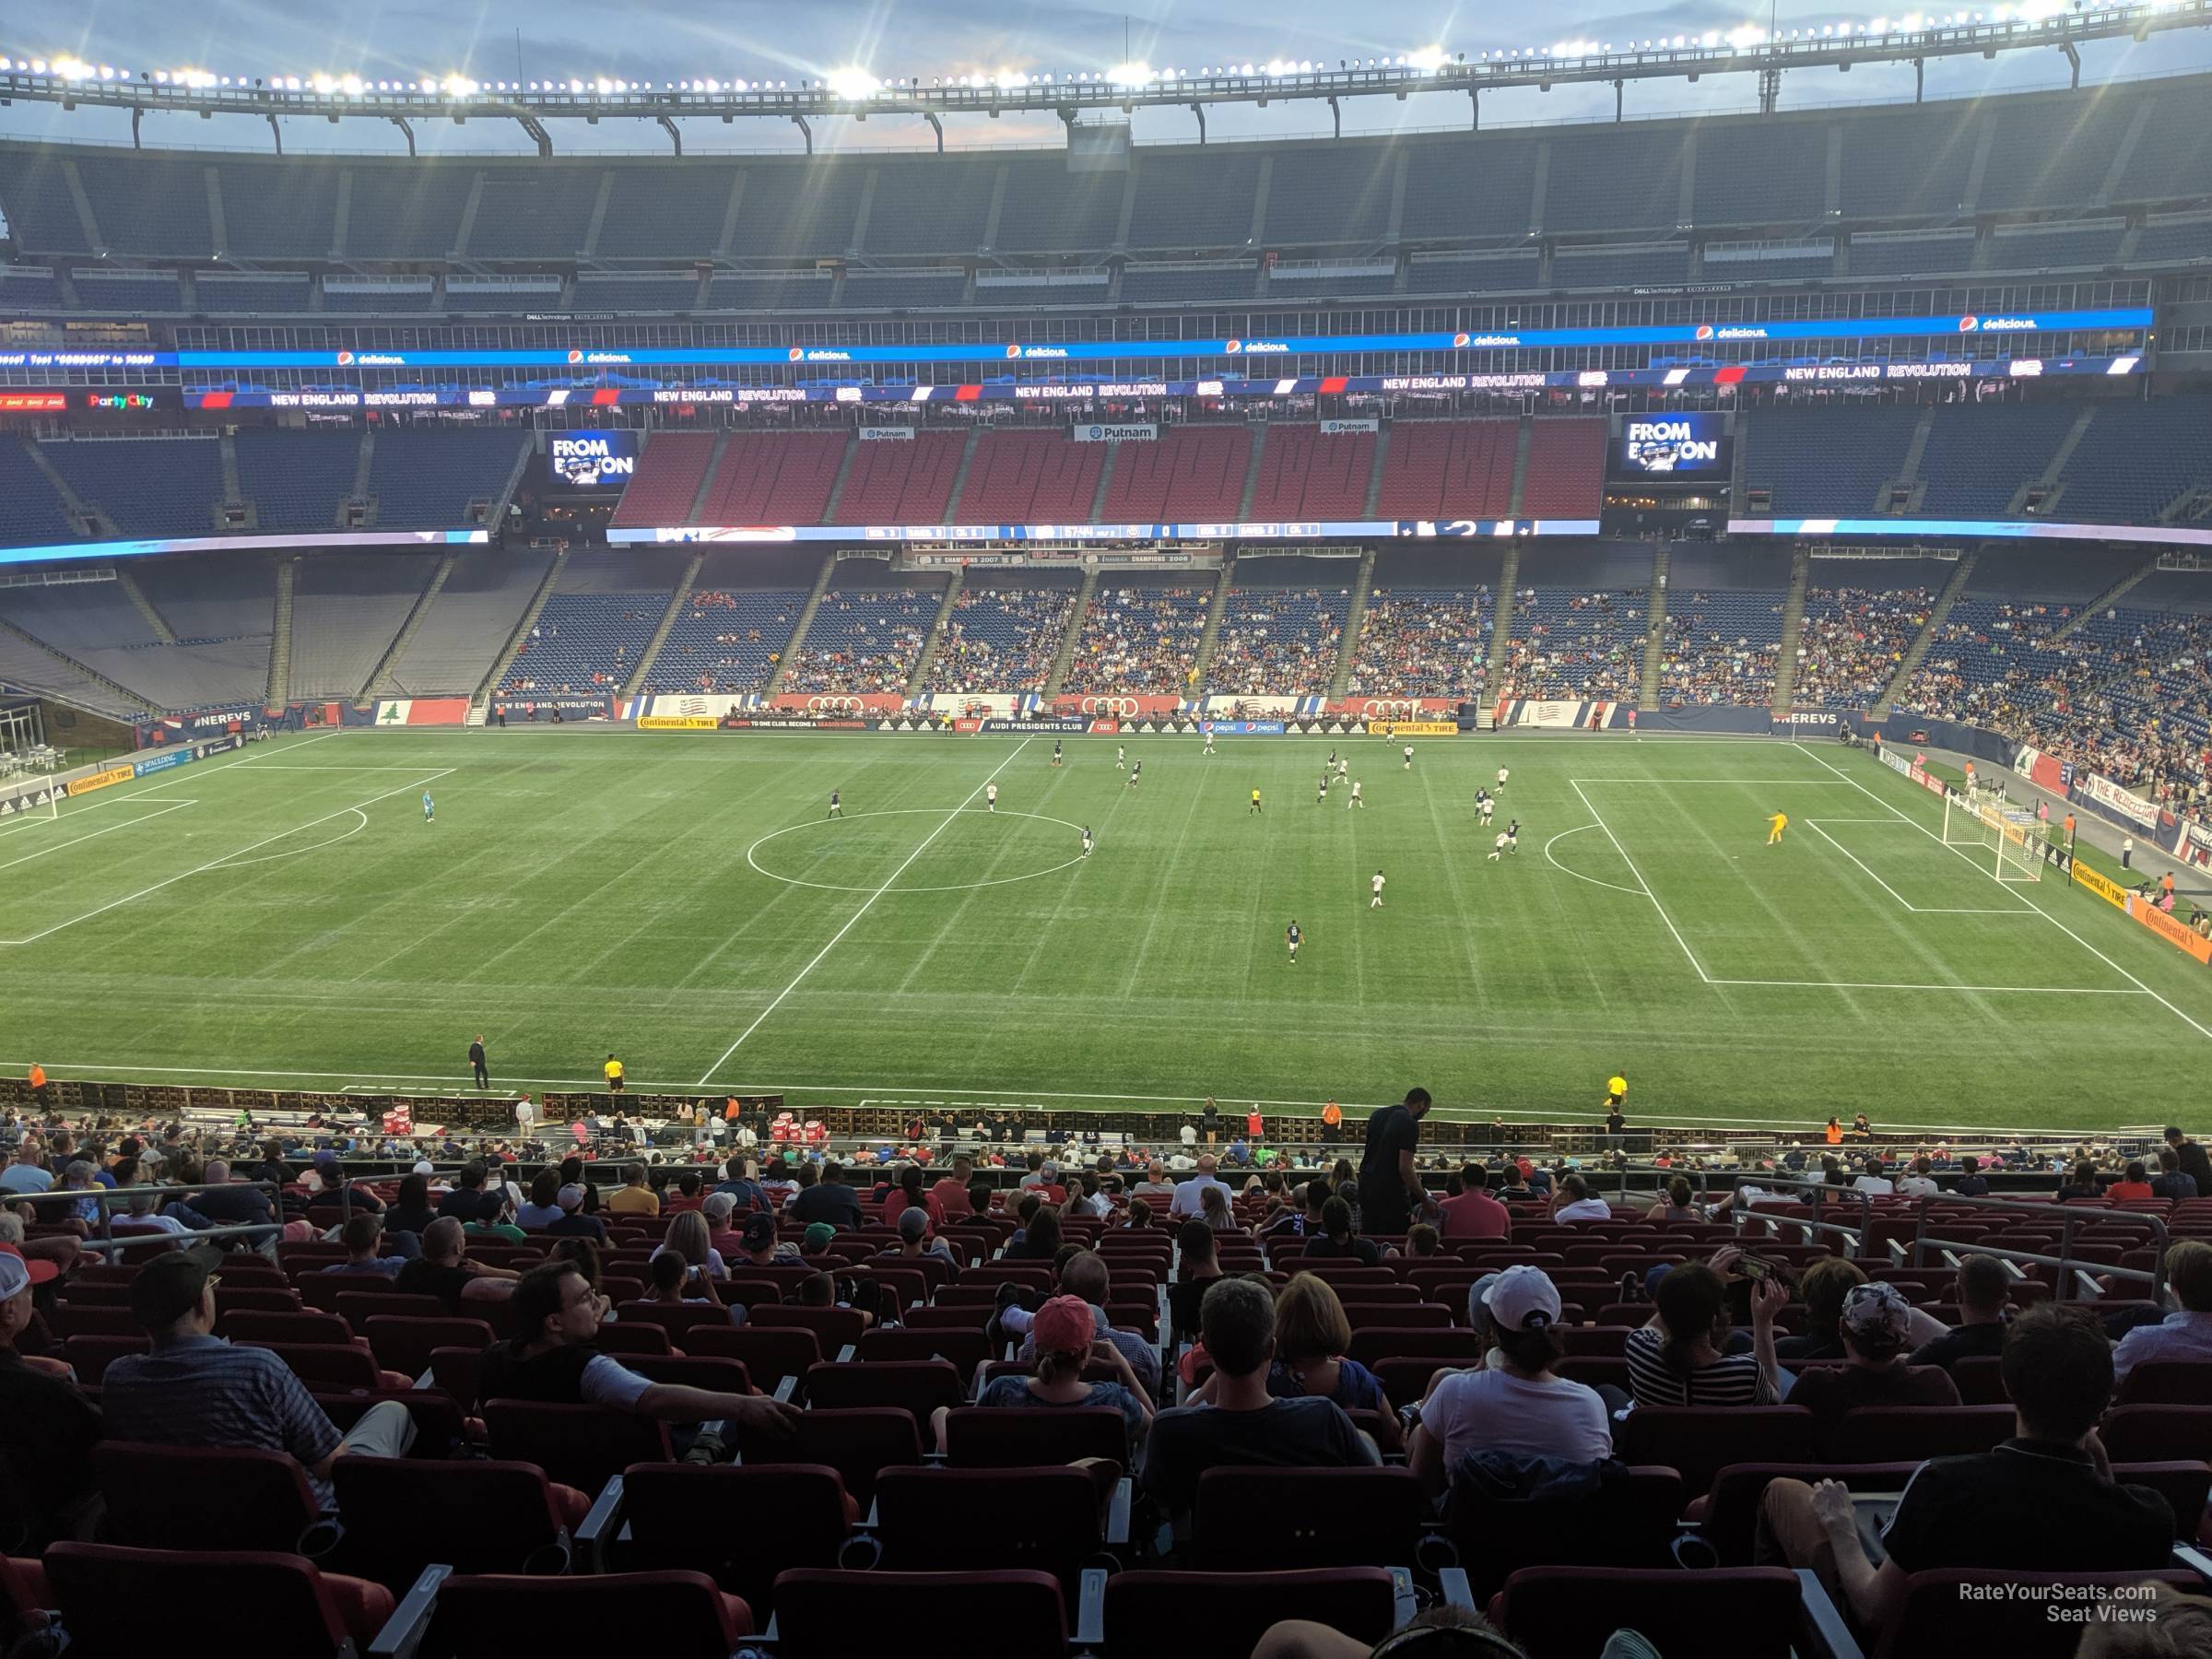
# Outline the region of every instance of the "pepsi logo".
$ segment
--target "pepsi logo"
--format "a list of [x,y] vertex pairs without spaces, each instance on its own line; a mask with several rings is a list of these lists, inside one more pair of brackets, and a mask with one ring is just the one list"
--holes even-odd
[[1008,344],[1005,349],[1005,356],[1009,359],[1018,359],[1021,355],[1021,347],[1017,344]]
[[567,360],[571,365],[581,363],[583,358],[583,353],[577,349],[571,349],[567,355]]
[[1232,355],[1240,353],[1242,347],[1241,340],[1232,338],[1226,341],[1224,347],[1224,353]]
[[1469,342],[1470,335],[1464,332],[1453,334],[1452,344],[1454,348],[1465,347]]
[[337,362],[339,366],[350,366],[354,361],[354,353],[349,350],[340,350],[337,354]]
[[803,352],[801,348],[793,347],[788,349],[787,359],[793,362],[797,362],[803,360]]
[[1979,325],[1979,318],[1971,314],[1959,318],[1959,329],[1961,333],[1977,331]]
[[1710,341],[1713,336],[1714,331],[1712,325],[1700,325],[1696,328],[1695,335],[1696,339],[1700,341]]

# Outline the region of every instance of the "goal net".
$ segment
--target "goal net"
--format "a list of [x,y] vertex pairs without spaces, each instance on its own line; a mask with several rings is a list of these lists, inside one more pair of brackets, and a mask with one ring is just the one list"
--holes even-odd
[[1997,800],[1968,800],[1956,795],[1946,795],[1943,841],[1946,845],[1973,850],[1989,857],[1994,877],[2001,882],[2041,882],[2043,868],[2041,828],[2031,811]]
[[58,802],[65,792],[63,785],[50,780],[33,782],[20,775],[13,777],[0,777],[0,823],[13,823],[23,818],[58,818]]

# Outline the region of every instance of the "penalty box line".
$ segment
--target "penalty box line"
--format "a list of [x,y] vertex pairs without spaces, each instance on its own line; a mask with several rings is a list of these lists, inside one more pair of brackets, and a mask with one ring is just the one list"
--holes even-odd
[[345,806],[303,824],[293,826],[75,917],[63,921],[25,937],[0,940],[0,947],[18,947],[34,944],[51,935],[156,893],[190,877],[220,867],[273,842],[403,794],[449,774],[455,769],[423,768],[418,771],[416,780],[360,802]]
[[970,806],[1029,746],[1032,739],[1026,737],[956,806],[946,811],[942,819],[874,891],[870,892],[854,912],[701,1076],[694,1088],[706,1088],[715,1073],[746,1042],[885,894],[957,817]]
[[[2136,993],[2152,998],[2203,1036],[2212,1040],[2212,1028],[2207,1028],[2107,956],[2045,908],[2021,894],[2020,900],[2128,982]],[[1979,876],[1994,882],[1996,877],[1961,850],[1944,842],[1941,836],[1860,782],[1799,744],[1792,745],[1801,752],[1899,818],[1963,859]]]
[[1611,843],[1702,982],[1713,987],[1747,988],[1821,989],[1841,991],[1947,992],[1983,994],[2073,994],[2111,995],[2155,994],[2144,989],[2004,986],[1957,984],[1913,984],[1886,982],[1849,982],[1717,978],[1707,971],[1651,887],[1577,780],[1570,778],[1569,782]]
[[1894,827],[1898,820],[1883,819],[1808,819],[1806,825],[1884,890],[1907,912],[1919,914],[2028,916],[2032,913],[2026,906],[2017,904],[2000,907],[1921,907],[1907,900],[1874,870],[1823,828],[1826,823],[1877,824]]

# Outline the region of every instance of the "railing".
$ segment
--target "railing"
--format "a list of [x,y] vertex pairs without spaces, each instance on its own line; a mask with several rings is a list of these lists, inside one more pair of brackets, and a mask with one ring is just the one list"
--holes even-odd
[[[128,1188],[51,1189],[42,1193],[9,1194],[6,1201],[65,1205],[74,1215],[76,1206],[89,1199],[98,1206],[98,1232],[83,1241],[83,1248],[116,1254],[132,1246],[148,1243],[184,1243],[237,1238],[258,1242],[273,1240],[282,1232],[282,1204],[277,1183],[268,1180],[237,1182],[206,1182],[180,1185],[144,1185]],[[188,1199],[194,1194],[241,1186],[265,1194],[275,1219],[267,1223],[228,1224],[174,1233],[148,1231],[119,1238],[115,1236],[116,1201],[151,1195],[162,1203]],[[132,1218],[124,1212],[126,1226]]]

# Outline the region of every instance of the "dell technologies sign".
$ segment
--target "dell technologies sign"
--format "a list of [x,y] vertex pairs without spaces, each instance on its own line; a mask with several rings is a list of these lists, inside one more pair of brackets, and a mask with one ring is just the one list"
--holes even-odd
[[1729,442],[1724,415],[1717,413],[1685,413],[1624,417],[1614,471],[1623,477],[1706,479],[1727,477],[1730,469]]
[[548,465],[555,488],[591,491],[619,490],[630,481],[637,465],[638,433],[628,429],[594,432],[558,433],[548,436]]

